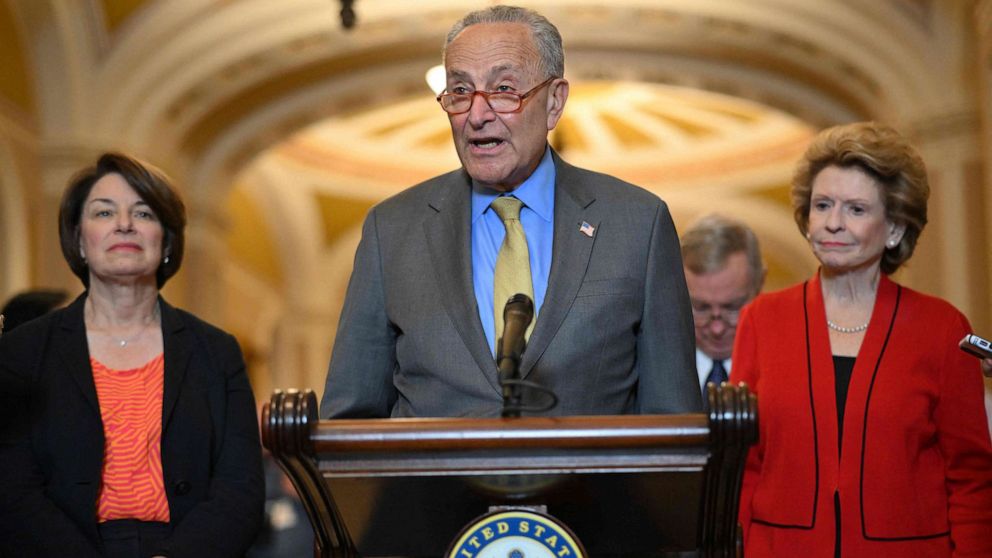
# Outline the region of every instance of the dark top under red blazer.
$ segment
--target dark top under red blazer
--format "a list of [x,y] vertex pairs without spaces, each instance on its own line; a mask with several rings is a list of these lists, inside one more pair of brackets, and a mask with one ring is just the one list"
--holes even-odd
[[839,494],[842,557],[992,557],[992,445],[985,420],[982,381],[978,360],[957,349],[957,343],[970,329],[967,319],[947,302],[899,286],[883,274],[879,285],[874,310],[854,367],[846,402],[842,448],[838,449],[838,424],[833,362],[819,277],[780,292],[759,296],[742,314],[736,338],[731,381],[745,381],[758,396],[760,441],[750,452],[745,471],[740,513],[748,558],[777,557],[832,558],[835,538],[834,497]]
[[[91,370],[83,316],[84,294],[68,307],[27,323],[0,338],[0,556],[96,556],[98,545],[96,508],[102,468],[104,437],[101,416]],[[153,551],[177,557],[218,557],[243,555],[257,533],[263,515],[264,489],[255,405],[240,349],[232,336],[160,300],[165,368],[161,446],[164,482],[171,516],[172,536]]]

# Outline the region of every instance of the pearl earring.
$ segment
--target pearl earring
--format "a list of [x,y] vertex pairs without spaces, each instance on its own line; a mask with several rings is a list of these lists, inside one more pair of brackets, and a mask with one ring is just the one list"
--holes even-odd
[[168,264],[170,260],[169,256],[165,256],[163,260],[163,264]]

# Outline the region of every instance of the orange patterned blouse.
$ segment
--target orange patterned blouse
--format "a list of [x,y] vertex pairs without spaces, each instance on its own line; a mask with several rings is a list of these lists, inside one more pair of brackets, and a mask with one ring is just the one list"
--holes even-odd
[[99,522],[121,519],[135,519],[146,521],[169,522],[170,514],[164,486],[161,458],[162,411],[164,382],[164,355],[160,354],[142,367],[128,370],[112,370],[93,358],[90,359],[104,428],[105,444],[101,487],[98,500],[97,517]]

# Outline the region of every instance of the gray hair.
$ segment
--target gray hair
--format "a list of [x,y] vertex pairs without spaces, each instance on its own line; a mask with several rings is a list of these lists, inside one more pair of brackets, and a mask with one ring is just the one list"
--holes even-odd
[[681,237],[681,248],[684,267],[696,274],[712,273],[721,269],[732,254],[740,252],[745,253],[750,273],[752,285],[755,293],[760,289],[766,270],[761,255],[758,240],[754,232],[743,222],[717,214],[709,214],[696,221]]
[[467,27],[478,24],[505,23],[521,23],[529,27],[540,56],[540,68],[546,78],[560,78],[564,76],[564,54],[561,35],[556,27],[546,18],[534,10],[513,6],[497,5],[469,13],[453,25],[446,38],[442,54],[442,63],[445,58],[448,45]]

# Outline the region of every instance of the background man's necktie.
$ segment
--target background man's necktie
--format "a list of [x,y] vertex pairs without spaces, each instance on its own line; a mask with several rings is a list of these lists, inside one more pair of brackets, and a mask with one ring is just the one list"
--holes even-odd
[[[713,366],[706,380],[706,384],[712,382],[718,386],[723,382],[728,381],[729,377],[724,365],[723,360],[713,359]],[[704,410],[708,412],[709,410],[709,406],[707,394],[704,383],[702,395],[703,397]]]
[[[520,211],[523,204],[519,199],[508,196],[500,196],[490,204],[504,224],[506,234],[496,260],[494,279],[494,309],[496,344],[497,348],[504,329],[503,311],[508,299],[515,294],[522,293],[533,299],[533,288],[526,237],[520,221]],[[525,336],[528,340],[534,326],[535,319],[528,328]]]

